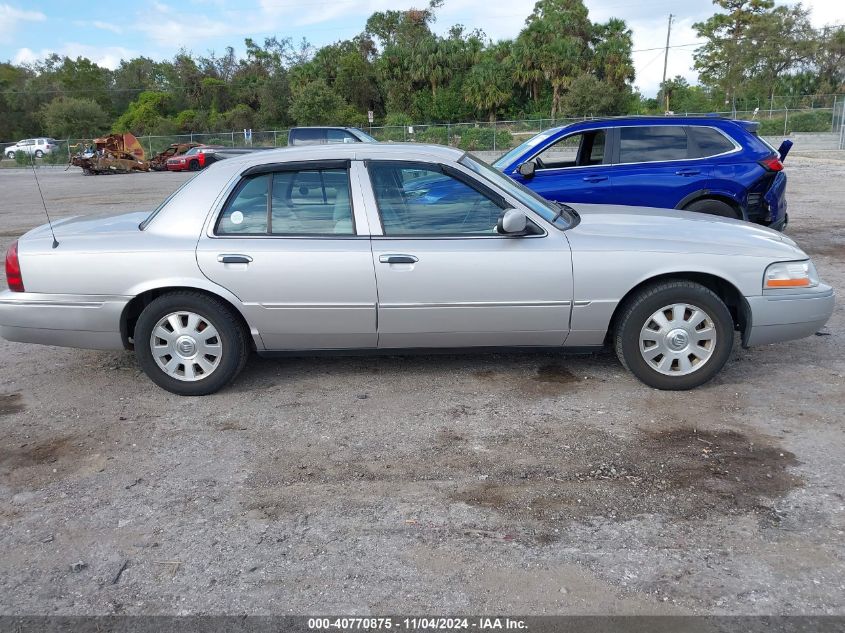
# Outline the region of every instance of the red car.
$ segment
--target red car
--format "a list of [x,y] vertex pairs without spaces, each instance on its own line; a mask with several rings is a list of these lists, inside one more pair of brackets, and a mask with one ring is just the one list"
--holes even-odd
[[166,165],[168,171],[198,171],[220,159],[216,154],[218,148],[203,146],[192,148],[185,154],[168,159]]

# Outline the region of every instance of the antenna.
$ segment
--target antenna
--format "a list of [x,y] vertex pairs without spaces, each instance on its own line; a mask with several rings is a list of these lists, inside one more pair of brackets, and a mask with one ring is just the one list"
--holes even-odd
[[36,183],[48,223],[53,238],[52,249],[58,248],[59,244],[56,238],[43,193],[40,184],[34,162],[33,153],[29,153],[30,162],[32,170]]

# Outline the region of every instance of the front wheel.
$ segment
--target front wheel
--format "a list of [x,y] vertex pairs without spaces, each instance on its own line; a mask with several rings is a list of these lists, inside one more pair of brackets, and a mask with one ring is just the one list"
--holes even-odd
[[8,152],[6,155],[7,158],[9,159],[13,159],[15,158],[15,154],[12,152]]
[[189,170],[192,171],[198,171],[200,168],[199,162],[195,160],[192,160],[189,164]]
[[209,395],[228,385],[240,372],[245,364],[249,350],[246,333],[230,307],[216,299],[194,291],[165,294],[151,302],[142,312],[135,326],[134,337],[135,350],[141,367],[151,380],[165,389],[179,395]]
[[644,383],[652,387],[665,390],[684,390],[694,388],[710,380],[721,370],[731,353],[734,335],[733,320],[724,302],[712,291],[696,282],[678,281],[661,283],[641,290],[627,301],[616,326],[614,338],[616,352],[622,364]]

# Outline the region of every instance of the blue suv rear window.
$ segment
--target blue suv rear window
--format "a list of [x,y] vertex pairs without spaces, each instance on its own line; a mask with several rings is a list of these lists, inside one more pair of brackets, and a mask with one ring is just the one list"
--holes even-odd
[[688,131],[697,149],[697,157],[707,157],[714,156],[728,152],[734,149],[733,143],[715,128],[705,127],[689,126]]
[[689,158],[687,134],[683,126],[675,125],[665,126],[647,126],[625,127],[620,128],[620,163],[631,163],[665,161],[672,160],[683,160]]

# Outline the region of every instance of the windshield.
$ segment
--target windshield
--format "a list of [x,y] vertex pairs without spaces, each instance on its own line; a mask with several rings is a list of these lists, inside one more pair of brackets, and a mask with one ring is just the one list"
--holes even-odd
[[569,211],[567,207],[563,207],[540,196],[520,183],[504,175],[499,171],[478,158],[467,153],[458,161],[463,165],[495,185],[504,190],[547,221],[553,223],[562,228],[569,228],[578,221]]
[[502,170],[514,160],[524,153],[536,146],[554,134],[555,134],[562,128],[551,128],[551,129],[541,132],[525,141],[521,144],[508,152],[494,162],[492,166],[500,170]]
[[377,139],[363,131],[358,128],[352,128],[363,142],[374,143],[378,143]]

